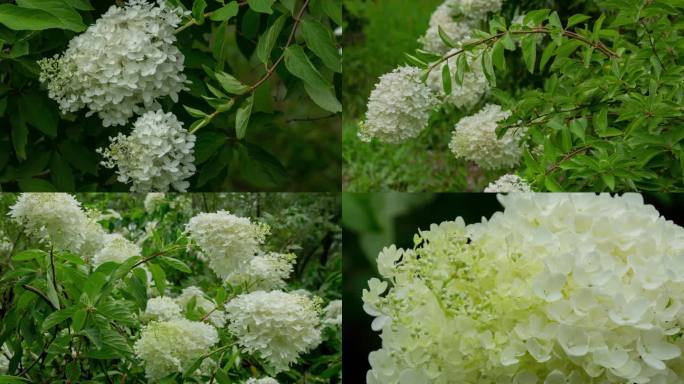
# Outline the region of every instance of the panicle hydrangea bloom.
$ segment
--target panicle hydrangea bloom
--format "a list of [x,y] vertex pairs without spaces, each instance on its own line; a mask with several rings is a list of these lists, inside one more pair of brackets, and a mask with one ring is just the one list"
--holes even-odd
[[488,104],[475,114],[461,119],[455,126],[449,147],[456,157],[475,162],[480,167],[486,169],[498,169],[514,167],[518,164],[522,155],[522,148],[520,141],[525,129],[516,128],[510,129],[499,139],[496,134],[497,123],[511,116],[510,111],[503,111],[499,105]]
[[179,92],[185,88],[186,78],[182,73],[184,65],[184,56],[175,45],[175,29],[181,22],[182,13],[181,9],[169,9],[162,0],[156,6],[144,0],[129,0],[124,7],[111,6],[107,12],[83,33],[70,41],[68,49],[61,55],[39,61],[41,69],[40,81],[46,84],[51,98],[57,101],[63,113],[75,112],[85,107],[89,109],[88,115],[97,113],[103,120],[103,126],[125,125],[132,116],[153,108],[158,108],[157,98],[168,96],[177,102]]
[[[431,71],[428,77],[427,83],[435,93],[446,99],[447,102],[459,108],[469,109],[476,105],[489,90],[490,86],[483,71],[479,57],[471,53],[467,53],[467,59],[470,70],[464,73],[462,85],[458,85],[456,81],[452,79],[452,91],[450,95],[446,95],[443,88],[442,75],[442,69],[445,64]],[[456,71],[456,63],[458,56],[455,56],[447,60],[452,76]],[[448,53],[456,52],[459,49],[454,49]]]
[[271,252],[264,254],[255,256],[239,269],[233,272],[226,278],[226,282],[231,285],[236,286],[244,285],[249,290],[270,290],[284,288],[286,284],[284,280],[289,277],[293,270],[293,265],[296,261],[296,255],[291,253],[285,254]]
[[523,192],[532,192],[531,188],[527,182],[523,179],[516,175],[512,174],[505,174],[495,181],[491,183],[485,188],[484,192],[489,193],[493,193],[495,192],[500,193]]
[[251,378],[246,381],[245,384],[278,384],[280,383],[276,380],[270,377],[265,377],[257,379],[255,378]]
[[145,113],[135,122],[133,131],[128,137],[120,133],[115,137],[110,138],[111,143],[107,149],[98,148],[97,152],[102,154],[104,158],[103,165],[108,168],[117,168],[118,180],[123,183],[131,183],[131,192],[166,191],[171,187],[183,193],[189,186],[189,182],[185,180],[195,173],[194,154],[195,136],[184,129],[181,122],[172,114],[158,110]]
[[438,33],[440,28],[455,42],[459,43],[468,39],[473,30],[479,23],[480,19],[471,19],[459,17],[457,8],[454,6],[454,1],[446,1],[439,6],[431,16],[429,23],[429,27],[425,34],[418,40],[423,46],[423,50],[439,54],[446,54],[450,49],[444,42]]
[[498,383],[580,384],[589,383],[681,383],[684,377],[683,341],[681,327],[684,313],[684,229],[665,219],[637,193],[620,196],[587,194],[511,194],[498,196],[505,209],[481,223],[467,226],[461,218],[436,225],[416,236],[414,249],[385,248],[378,257],[379,272],[385,280],[372,279],[363,294],[365,311],[374,316],[373,329],[382,332],[382,348],[368,356],[372,367],[367,376],[368,384],[417,383],[491,384]]
[[228,329],[237,338],[239,343],[248,353],[256,353],[263,359],[277,372],[285,371],[296,361],[300,354],[304,353],[320,344],[321,338],[319,313],[320,305],[317,301],[304,296],[279,291],[259,291],[241,295],[226,304],[226,311],[229,321]]
[[10,209],[9,215],[16,222],[24,228],[25,233],[29,236],[50,244],[57,250],[68,250],[77,252],[85,242],[85,236],[88,219],[79,202],[71,195],[64,193],[21,193],[16,202]]
[[358,135],[361,140],[366,141],[376,138],[380,141],[390,143],[398,143],[417,136],[427,126],[430,113],[439,103],[439,101],[428,86],[420,79],[421,72],[419,68],[404,66],[396,69],[392,72],[381,76],[370,96],[367,107],[366,119],[361,125]]
[[470,19],[484,19],[488,13],[499,11],[501,9],[503,0],[446,0],[461,14]]
[[142,251],[140,247],[127,239],[120,234],[117,233],[113,234],[106,234],[104,237],[104,246],[97,252],[93,258],[93,264],[95,268],[102,264],[108,262],[113,262],[122,263],[128,259],[135,256],[140,256]]
[[86,216],[87,216],[84,235],[85,240],[80,249],[80,256],[86,260],[91,260],[94,256],[104,245],[106,233],[99,221],[101,217],[101,213],[98,211],[93,209],[86,210]]
[[220,277],[225,279],[233,272],[237,270],[259,252],[259,247],[264,241],[270,229],[265,224],[253,223],[249,218],[236,216],[227,211],[219,211],[215,213],[201,213],[191,218],[186,227],[186,231],[191,239],[201,248],[209,260],[209,267]]
[[342,326],[342,300],[332,300],[324,309],[324,317],[322,323],[329,326]]
[[170,321],[152,322],[143,328],[140,339],[135,343],[134,348],[136,355],[145,362],[145,369],[146,377],[151,381],[155,381],[175,372],[181,373],[195,362],[197,358],[208,352],[211,347],[219,341],[218,334],[213,326],[200,322],[192,321],[185,319],[175,319]]
[[3,352],[5,351],[5,347],[3,345],[3,347],[0,351],[0,374],[5,374],[8,372],[9,368],[9,364],[10,362]]
[[148,321],[153,320],[165,321],[182,318],[181,307],[172,299],[168,297],[156,297],[148,299],[145,311],[143,315],[143,318]]
[[199,288],[195,286],[191,286],[184,288],[179,296],[175,298],[175,302],[184,310],[192,298],[195,298],[196,308],[200,309],[205,313],[211,313],[208,318],[211,323],[218,328],[222,328],[226,322],[226,313],[220,310],[215,310],[217,305],[213,301],[206,298],[204,292]]
[[152,192],[154,193],[147,193],[145,197],[144,203],[144,207],[147,213],[152,213],[156,211],[160,206],[166,203],[166,197],[165,193],[158,193]]

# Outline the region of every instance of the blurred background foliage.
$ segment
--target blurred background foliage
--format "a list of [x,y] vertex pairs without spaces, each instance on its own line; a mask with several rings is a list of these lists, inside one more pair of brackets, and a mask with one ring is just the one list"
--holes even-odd
[[[496,194],[474,193],[456,193],[450,194],[428,193],[407,193],[388,192],[371,194],[355,193],[343,193],[342,225],[343,231],[343,274],[344,318],[343,327],[344,371],[345,381],[356,383],[365,382],[365,375],[370,366],[368,362],[368,353],[381,347],[381,340],[377,332],[372,331],[371,324],[373,318],[364,312],[362,306],[361,293],[371,277],[379,277],[376,264],[377,255],[383,247],[394,244],[399,248],[412,248],[414,234],[420,229],[428,229],[431,224],[452,220],[460,216],[469,224],[480,222],[483,217],[489,218],[494,213],[503,209],[496,199]],[[654,205],[662,215],[680,225],[684,225],[684,194],[644,194],[646,203]]]
[[[142,247],[145,256],[179,243],[188,220],[199,213],[223,210],[270,225],[270,232],[263,247],[264,251],[293,252],[297,257],[293,272],[287,280],[287,291],[305,289],[322,298],[324,304],[342,298],[342,252],[340,195],[332,193],[204,193],[166,194],[164,202],[151,209],[145,207],[145,194],[121,193],[76,193],[75,197],[84,207],[98,209],[103,215],[100,222],[108,233],[119,233]],[[26,237],[19,226],[7,218],[9,210],[16,200],[18,193],[0,193],[0,225],[0,346],[5,342],[20,342],[25,355],[31,353],[38,357],[48,336],[39,333],[47,305],[36,299],[33,315],[10,321],[14,298],[26,292],[14,278],[8,279],[6,274],[26,266],[12,262],[10,256],[27,249],[45,249],[44,245]],[[336,383],[342,369],[341,333],[328,330],[322,344],[302,357],[300,364],[278,375],[280,382]],[[190,267],[192,274],[166,268],[166,279],[174,297],[183,288],[193,285],[201,288],[210,297],[215,298],[221,285],[215,274],[194,250],[187,249],[176,256]],[[55,379],[64,377],[65,355],[60,348],[66,348],[69,342],[67,338],[55,340],[44,363],[27,373],[33,378],[40,377],[42,382],[61,382]],[[142,362],[131,363],[125,360],[111,359],[103,361],[115,381],[126,381],[119,373],[127,374],[127,382],[143,382]],[[241,382],[261,371],[260,365],[249,354],[240,354],[237,369],[229,369],[228,374],[234,382]],[[89,382],[106,382],[102,372],[92,377],[85,373],[81,380]],[[146,298],[141,302],[144,309]]]
[[[76,34],[70,30],[52,29],[40,31],[13,31],[0,23],[0,191],[128,191],[129,186],[117,182],[115,172],[100,165],[101,157],[94,150],[109,146],[109,138],[121,132],[128,134],[133,120],[126,127],[104,127],[97,116],[85,117],[85,110],[61,117],[56,103],[47,96],[47,92],[38,80],[40,70],[36,61],[65,51],[69,42]],[[308,97],[301,82],[280,64],[273,76],[255,91],[255,104],[245,139],[238,140],[235,133],[236,104],[231,111],[220,114],[208,125],[198,131],[195,152],[197,172],[190,180],[192,191],[338,191],[341,171],[341,117],[320,108]],[[201,25],[195,25],[178,34],[176,44],[185,56],[185,73],[191,82],[189,91],[183,91],[177,104],[168,98],[159,100],[165,112],[173,112],[187,129],[196,119],[184,109],[183,105],[207,111],[209,107],[202,96],[210,95],[206,85],[210,78],[202,67],[229,72],[247,85],[256,83],[266,71],[254,54],[259,38],[281,14],[256,13],[247,6],[241,6],[239,15],[223,23],[207,20]],[[85,26],[91,25],[111,6],[124,4],[123,0],[79,0],[91,5],[93,9],[77,11]],[[293,22],[290,17],[278,38],[272,53],[273,61],[281,54]],[[25,160],[13,144],[13,136],[19,132],[25,134]],[[214,11],[229,2],[222,0],[206,1],[208,11]],[[338,92],[341,88],[341,75],[321,70],[332,79]],[[309,6],[310,13],[320,13],[322,0],[312,0]],[[173,0],[189,9],[193,8],[194,0]],[[327,26],[331,35],[336,24],[330,20]],[[322,67],[319,59],[312,57],[314,65]],[[297,0],[295,5],[299,10],[304,0]],[[0,4],[15,2],[0,0]],[[75,13],[70,7],[65,13]]]
[[[444,0],[345,0],[343,4],[344,20],[344,72],[354,76],[343,76],[343,190],[352,192],[381,191],[391,190],[413,192],[482,191],[490,179],[496,179],[501,172],[480,170],[461,160],[456,160],[448,147],[454,120],[464,116],[453,110],[445,110],[433,115],[429,128],[417,138],[398,145],[362,142],[357,138],[358,122],[364,118],[367,100],[379,76],[407,63],[404,53],[411,53],[420,46],[417,40],[427,30],[430,16]],[[589,0],[521,0],[504,2],[501,13],[508,21],[527,10],[547,8],[557,10],[562,20],[576,12],[598,17],[598,8]],[[546,73],[530,74],[525,68],[521,55],[507,55],[510,70],[497,76],[497,87],[510,93],[513,97],[527,89],[541,87]],[[444,118],[447,114],[453,118],[448,121]]]

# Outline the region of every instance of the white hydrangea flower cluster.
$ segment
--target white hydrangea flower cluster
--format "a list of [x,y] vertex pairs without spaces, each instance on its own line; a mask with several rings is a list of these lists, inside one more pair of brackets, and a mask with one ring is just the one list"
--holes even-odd
[[439,27],[443,30],[450,39],[457,43],[461,43],[471,37],[472,31],[480,25],[485,20],[488,13],[500,11],[502,4],[502,0],[447,0],[435,10],[430,19],[429,27],[425,34],[418,40],[423,46],[423,50],[440,54],[445,54],[450,48],[443,41],[439,34]]
[[207,319],[215,326],[218,328],[225,326],[226,320],[226,315],[224,311],[216,309],[217,305],[211,300],[207,299],[203,291],[199,288],[195,286],[191,286],[184,288],[179,296],[175,298],[175,302],[184,310],[189,302],[195,297],[196,308],[200,309],[205,313],[210,313]]
[[276,380],[270,377],[265,377],[263,378],[258,378],[260,379],[252,378],[248,379],[245,383],[246,384],[278,384],[280,383]]
[[518,164],[522,155],[522,147],[520,142],[525,130],[520,128],[509,129],[499,140],[495,132],[499,122],[507,118],[512,114],[508,111],[503,111],[499,105],[489,104],[473,115],[463,118],[456,124],[449,147],[456,157],[475,162],[480,167],[486,169],[498,169],[514,167]]
[[[484,73],[479,56],[470,52],[461,54],[467,54],[467,59],[470,70],[464,73],[462,84],[458,85],[456,81],[452,78],[452,91],[450,95],[445,95],[442,78],[442,67],[448,63],[452,76],[456,71],[456,63],[458,56],[451,57],[442,66],[431,71],[426,82],[434,92],[451,104],[459,108],[469,109],[475,106],[490,89],[489,83]],[[459,50],[454,49],[449,52],[450,54]]]
[[171,187],[183,193],[190,185],[185,179],[195,174],[194,155],[195,136],[184,129],[181,122],[172,114],[158,110],[144,113],[135,123],[133,131],[127,136],[120,134],[110,139],[111,143],[107,149],[98,148],[97,152],[102,154],[104,158],[103,165],[108,168],[117,168],[118,180],[123,183],[131,183],[131,192],[166,191]]
[[185,319],[175,319],[167,321],[152,322],[143,328],[140,339],[134,345],[136,356],[144,361],[146,377],[151,381],[156,381],[168,375],[176,372],[181,373],[196,361],[195,360],[204,354],[219,341],[218,333],[213,326],[200,322],[192,321]]
[[269,229],[267,225],[258,223],[253,223],[249,218],[236,216],[227,211],[219,211],[214,213],[201,213],[191,218],[186,227],[186,232],[193,241],[203,250],[209,261],[210,268],[220,277],[225,279],[233,272],[239,269],[259,252],[259,247],[264,241]]
[[9,368],[9,364],[10,362],[8,358],[0,351],[0,374],[5,374],[8,372]]
[[83,33],[70,41],[68,49],[61,55],[39,61],[41,69],[40,81],[46,84],[51,98],[57,101],[63,113],[74,112],[85,107],[89,109],[88,115],[97,113],[103,121],[103,126],[124,125],[134,115],[159,106],[156,100],[169,95],[174,101],[178,102],[178,93],[184,89],[187,79],[182,72],[184,67],[184,56],[175,45],[175,29],[181,22],[183,12],[179,9],[169,9],[163,0],[158,0],[158,7],[144,0],[129,0],[124,7],[111,6],[107,12]]
[[342,320],[343,316],[342,309],[342,300],[332,300],[324,309],[324,317],[322,323],[328,326],[334,327],[338,327],[342,325]]
[[132,257],[141,255],[142,249],[136,244],[130,241],[120,234],[116,233],[112,234],[106,234],[104,237],[104,246],[93,256],[93,265],[95,268],[107,262],[113,262],[122,263]]
[[238,343],[249,353],[255,353],[269,364],[277,373],[288,369],[290,365],[296,361],[300,354],[304,353],[320,344],[321,340],[320,321],[319,315],[320,303],[307,297],[277,290],[268,292],[258,291],[241,295],[230,301],[225,306],[229,321],[228,329],[238,339]]
[[86,241],[85,237],[88,219],[79,202],[71,195],[64,193],[21,193],[16,202],[10,209],[9,216],[17,223],[23,227],[25,232],[28,236],[50,244],[57,250],[68,250],[77,252]]
[[150,298],[147,302],[145,311],[142,318],[147,321],[154,320],[165,321],[182,318],[181,307],[171,298],[165,296],[161,297]]
[[296,256],[291,253],[285,254],[272,252],[260,255],[254,257],[237,270],[229,274],[225,281],[232,286],[242,286],[251,291],[280,289],[286,286],[285,280],[289,277],[293,270],[293,266],[296,261]]
[[491,183],[485,188],[484,192],[489,193],[502,193],[525,192],[532,192],[530,185],[526,181],[520,177],[516,175],[512,174],[505,174],[495,181]]
[[101,218],[101,213],[93,209],[86,209],[86,220],[84,236],[85,240],[80,249],[80,255],[87,261],[91,260],[98,251],[104,246],[105,242],[106,233],[102,225],[98,222]]
[[147,193],[145,197],[144,203],[144,207],[147,213],[153,213],[161,206],[166,203],[166,197],[165,193],[153,192],[151,193]]
[[498,196],[505,209],[479,224],[466,226],[462,218],[436,225],[416,236],[414,249],[385,248],[378,257],[379,270],[385,281],[373,278],[363,293],[364,309],[375,318],[372,328],[382,332],[383,348],[369,355],[372,368],[367,375],[367,383],[474,383],[483,384],[506,383],[648,383],[675,384],[684,381],[684,363],[681,324],[684,314],[684,229],[662,217],[637,194],[618,196],[587,194],[512,194]]
[[427,126],[430,113],[440,102],[430,88],[421,79],[421,69],[413,67],[405,66],[396,69],[392,72],[381,76],[370,96],[367,107],[366,120],[361,123],[358,135],[361,140],[366,141],[376,138],[380,141],[388,143],[398,143],[418,136],[423,129]]

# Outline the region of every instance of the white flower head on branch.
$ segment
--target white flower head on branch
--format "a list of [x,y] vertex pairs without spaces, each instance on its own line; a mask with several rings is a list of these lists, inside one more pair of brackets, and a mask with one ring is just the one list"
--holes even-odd
[[276,380],[270,377],[265,377],[257,379],[255,378],[251,378],[246,381],[245,384],[278,384],[280,383]]
[[461,17],[451,1],[447,1],[439,6],[431,16],[429,23],[429,27],[425,34],[419,40],[425,51],[441,54],[447,53],[450,49],[440,36],[439,31],[440,28],[451,40],[458,43],[466,40],[470,37],[473,30],[480,23],[479,19],[473,20]]
[[228,329],[237,338],[239,343],[248,353],[255,353],[269,364],[275,372],[285,371],[297,360],[300,355],[318,346],[321,342],[320,319],[320,303],[316,300],[305,296],[277,291],[258,291],[241,295],[226,304],[226,311],[229,321]]
[[520,177],[516,175],[512,174],[505,174],[495,181],[491,183],[485,188],[484,192],[489,193],[503,193],[526,192],[532,192],[530,185],[526,181]]
[[440,103],[432,91],[421,79],[421,69],[413,67],[405,66],[396,69],[392,72],[381,76],[370,96],[367,107],[366,120],[360,125],[359,138],[364,141],[370,141],[374,138],[386,143],[399,143],[418,136],[423,129],[428,125],[428,121],[431,111]]
[[186,78],[183,74],[184,56],[174,44],[176,40],[174,33],[176,27],[180,24],[183,12],[178,9],[169,9],[163,0],[158,1],[158,7],[144,0],[129,0],[124,7],[113,6],[82,34],[71,40],[68,49],[61,55],[39,61],[41,69],[40,81],[46,84],[51,98],[57,101],[63,113],[75,112],[85,107],[89,109],[88,115],[97,113],[103,120],[103,126],[124,125],[133,115],[158,107],[157,99],[168,95],[177,102],[179,92],[185,89]]
[[143,317],[146,320],[154,320],[165,321],[182,318],[182,311],[180,306],[171,298],[165,296],[161,297],[150,298],[147,302],[146,308]]
[[141,255],[142,249],[134,243],[130,241],[120,234],[117,233],[113,234],[106,234],[104,237],[104,246],[93,256],[93,266],[97,267],[106,262],[113,262],[122,263],[132,257]]
[[51,245],[57,250],[68,250],[78,252],[85,242],[88,224],[88,218],[78,201],[71,195],[64,193],[21,193],[16,202],[10,209],[9,216],[17,223],[23,227],[26,234],[31,237]]
[[107,149],[97,149],[104,157],[102,164],[108,168],[117,168],[118,180],[123,183],[131,183],[131,191],[136,192],[161,191],[168,191],[172,187],[177,190],[183,192],[189,187],[189,182],[185,180],[195,173],[194,154],[195,136],[184,129],[174,114],[158,110],[153,112],[148,112],[143,115],[135,122],[133,130],[129,136],[121,134],[110,139],[111,143]]
[[233,286],[244,286],[250,290],[265,290],[282,289],[286,285],[285,280],[289,277],[293,270],[293,265],[296,261],[296,255],[290,253],[286,254],[271,252],[255,256],[236,271],[232,272],[226,279],[227,283]]
[[497,138],[496,131],[499,122],[506,119],[512,114],[508,111],[504,111],[499,105],[488,104],[475,114],[461,119],[455,126],[449,147],[456,157],[472,161],[482,168],[487,169],[500,169],[514,167],[519,163],[522,153],[521,138],[526,130],[519,128],[511,128],[501,138]]
[[[481,65],[480,56],[470,52],[464,52],[460,54],[466,55],[468,64],[470,70],[464,73],[461,86],[453,79],[456,69],[457,56],[452,57],[447,60],[450,73],[452,77],[452,91],[450,95],[445,95],[442,78],[442,69],[445,63],[430,72],[427,82],[433,91],[441,96],[449,103],[461,109],[469,109],[473,107],[486,95],[490,88],[490,85],[485,75]],[[460,49],[454,49],[449,52],[450,54]]]
[[219,341],[218,333],[213,326],[200,322],[183,319],[176,319],[168,321],[153,322],[143,328],[140,339],[135,343],[134,348],[137,357],[145,362],[145,375],[151,381],[156,381],[172,373],[181,373],[190,366],[200,357],[208,352],[210,348]]
[[208,259],[210,268],[220,277],[224,279],[239,269],[259,252],[259,247],[264,241],[269,232],[269,227],[264,224],[252,222],[249,218],[236,216],[227,211],[220,211],[213,213],[201,213],[191,219],[186,226],[186,231],[191,239],[200,247]]
[[196,307],[201,309],[205,314],[209,314],[207,319],[216,327],[221,328],[226,324],[226,316],[224,311],[216,309],[217,304],[211,300],[207,299],[203,291],[199,288],[195,286],[190,286],[185,288],[184,288],[179,296],[175,298],[175,302],[184,310],[190,301],[194,298]]
[[374,317],[373,329],[382,332],[382,348],[368,356],[372,367],[367,376],[368,384],[427,383],[682,383],[682,358],[681,322],[684,315],[684,229],[661,216],[637,194],[618,196],[587,194],[518,194],[498,195],[505,210],[480,223],[466,226],[462,219],[435,225],[415,236],[415,249],[385,248],[379,257],[384,280],[372,279],[363,294],[364,309]]

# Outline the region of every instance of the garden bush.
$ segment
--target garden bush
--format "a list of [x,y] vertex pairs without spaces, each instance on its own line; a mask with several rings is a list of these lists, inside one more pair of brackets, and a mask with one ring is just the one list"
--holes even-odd
[[0,116],[3,134],[0,140],[0,185],[3,190],[40,191],[162,191],[291,190],[336,191],[341,167],[339,130],[341,105],[337,97],[341,75],[341,57],[335,31],[342,21],[340,0],[120,0],[115,1],[66,0],[23,0],[0,3],[0,39],[2,46],[0,69]]
[[[447,0],[433,13],[427,32],[420,39],[423,49],[407,53],[406,67],[382,76],[368,99],[368,111],[358,130],[361,140],[374,141],[369,149],[358,149],[360,144],[350,137],[357,129],[345,133],[345,164],[356,173],[345,172],[345,182],[351,189],[372,188],[506,191],[521,185],[539,191],[608,190],[641,190],[670,191],[683,189],[681,140],[682,116],[682,11],[684,3],[663,1],[527,2],[470,2]],[[431,155],[417,155],[397,164],[392,159],[422,150]],[[393,143],[411,138],[410,143],[388,146],[380,142]],[[369,162],[364,156],[379,164],[360,166]]]
[[20,195],[0,194],[0,213],[8,219],[3,220],[0,265],[0,383],[117,383],[121,382],[198,383],[341,383],[341,241],[339,197],[331,194],[91,194],[25,193]]

